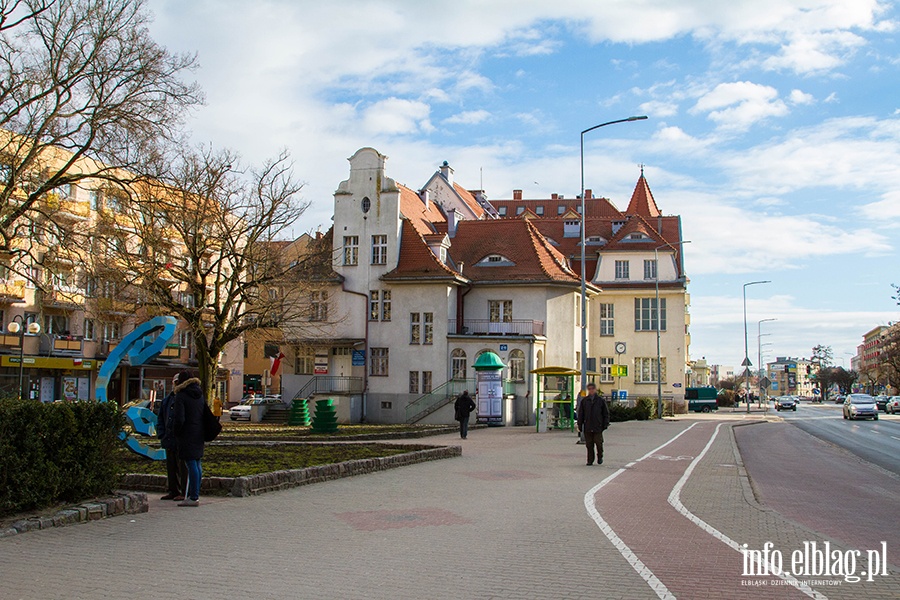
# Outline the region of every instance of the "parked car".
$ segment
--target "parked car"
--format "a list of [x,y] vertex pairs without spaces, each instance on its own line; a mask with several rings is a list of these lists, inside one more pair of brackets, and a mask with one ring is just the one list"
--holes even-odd
[[893,396],[889,398],[886,404],[885,411],[890,414],[895,414],[900,413],[900,396]]
[[717,395],[718,393],[715,387],[689,387],[685,389],[685,398],[688,402],[688,411],[708,413],[713,410],[718,410]]
[[251,403],[243,401],[230,409],[230,420],[235,421],[241,419],[245,419],[249,421],[251,418]]
[[849,394],[843,405],[843,418],[852,420],[859,418],[871,418],[878,421],[878,411],[876,407],[875,400],[871,395],[865,394]]
[[835,404],[843,404],[847,397],[841,394],[839,394],[834,397]]
[[232,421],[242,419],[251,420],[251,407],[255,405],[272,404],[281,404],[282,400],[280,395],[272,395],[263,397],[252,397],[248,396],[243,398],[237,406],[233,407],[230,411],[230,417]]
[[875,402],[878,410],[886,411],[886,405],[890,397],[885,395],[880,395],[875,397]]
[[797,402],[793,396],[780,396],[775,399],[775,407],[777,411],[788,410],[797,411]]

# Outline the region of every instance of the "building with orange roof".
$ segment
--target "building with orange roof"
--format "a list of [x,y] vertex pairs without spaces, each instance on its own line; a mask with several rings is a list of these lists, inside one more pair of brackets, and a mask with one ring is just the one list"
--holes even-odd
[[[330,322],[322,324],[320,335],[292,341],[295,371],[283,380],[285,395],[327,393],[336,400],[343,420],[379,422],[451,422],[454,416],[449,400],[465,388],[475,392],[473,364],[481,353],[492,350],[504,361],[505,421],[509,424],[534,423],[536,382],[530,371],[543,366],[586,367],[605,393],[620,387],[632,396],[656,396],[656,375],[661,372],[666,396],[682,397],[688,356],[687,284],[680,251],[681,217],[661,214],[642,172],[626,211],[586,190],[589,354],[585,362],[580,353],[580,199],[524,200],[517,189],[510,200],[489,201],[482,191],[463,188],[445,160],[418,190],[395,181],[385,173],[386,157],[373,148],[362,148],[349,158],[350,172],[334,194],[333,253],[336,278],[328,292]],[[656,275],[660,291],[661,369],[656,366]],[[628,376],[614,379],[618,364],[627,368]]]

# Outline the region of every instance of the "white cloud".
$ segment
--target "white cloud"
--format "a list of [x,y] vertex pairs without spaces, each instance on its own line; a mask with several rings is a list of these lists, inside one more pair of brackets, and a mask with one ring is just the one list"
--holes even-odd
[[789,70],[803,74],[830,70],[842,65],[855,50],[865,44],[864,38],[849,31],[831,31],[827,32],[804,32],[793,36],[787,44],[783,45],[779,54],[770,57],[763,61],[762,67],[769,70]]
[[388,98],[372,105],[364,111],[363,122],[365,129],[372,134],[411,134],[420,131],[430,131],[433,127],[428,119],[430,112],[430,106],[424,102],[408,100],[397,98]]
[[678,111],[678,105],[672,102],[656,101],[651,101],[645,102],[639,105],[639,108],[642,114],[651,115],[656,118],[661,118],[670,117],[676,115]]
[[718,84],[713,90],[701,96],[691,111],[693,113],[708,112],[708,118],[724,129],[745,130],[755,123],[768,117],[783,116],[789,112],[784,102],[778,98],[778,93],[775,88],[746,81]]
[[790,92],[789,99],[792,104],[798,105],[802,105],[811,104],[815,102],[815,98],[811,94],[805,93],[798,89],[794,89]]
[[833,92],[827,96],[823,102],[826,103],[832,103],[839,102],[839,100],[836,92]]
[[469,124],[467,125],[477,124],[485,121],[491,117],[491,113],[485,110],[474,110],[470,111],[465,111],[452,116],[442,121],[446,124]]

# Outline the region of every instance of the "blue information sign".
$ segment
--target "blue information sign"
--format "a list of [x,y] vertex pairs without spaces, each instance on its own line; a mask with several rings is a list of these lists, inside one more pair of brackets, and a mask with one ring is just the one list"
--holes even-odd
[[502,351],[507,351],[508,349],[508,345],[506,344],[500,344],[499,346],[499,350]]
[[366,362],[365,357],[365,351],[361,350],[352,350],[352,366],[365,366]]

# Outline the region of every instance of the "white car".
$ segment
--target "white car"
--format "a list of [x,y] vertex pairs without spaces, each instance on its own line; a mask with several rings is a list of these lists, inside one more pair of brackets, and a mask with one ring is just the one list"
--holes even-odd
[[245,419],[250,421],[251,417],[251,404],[247,403],[242,403],[230,409],[230,419],[233,421],[240,419]]
[[230,410],[230,416],[231,420],[245,419],[251,421],[251,408],[253,405],[270,404],[282,404],[281,395],[273,395],[271,396],[250,398],[250,397],[243,398],[239,404]]
[[889,398],[886,404],[885,411],[890,414],[895,414],[900,413],[900,396],[894,396]]
[[846,398],[843,407],[843,418],[852,420],[862,418],[871,418],[878,421],[878,412],[875,400],[871,395],[865,394],[849,394]]

